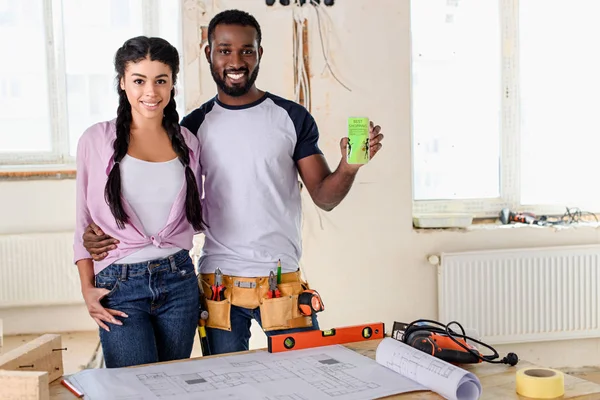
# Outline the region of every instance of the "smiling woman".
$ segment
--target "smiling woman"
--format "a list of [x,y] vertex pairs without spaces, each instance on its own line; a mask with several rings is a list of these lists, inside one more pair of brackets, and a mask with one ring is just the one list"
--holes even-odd
[[[193,235],[203,227],[200,199],[201,186],[198,139],[186,129],[179,126],[174,90],[179,70],[179,54],[175,48],[162,38],[139,36],[126,41],[118,50],[114,58],[119,102],[116,119],[94,124],[83,133],[77,148],[76,223],[74,246],[75,261],[79,271],[83,296],[90,315],[98,325],[107,367],[121,367],[190,357],[198,319],[199,295],[194,266],[189,254],[193,244]],[[119,244],[103,261],[93,261],[82,242],[83,231],[94,221]]]
[[119,84],[121,90],[125,91],[128,101],[131,105],[133,112],[150,119],[159,118],[162,120],[162,112],[169,100],[173,84],[171,77],[171,71],[168,65],[158,61],[153,61],[148,57],[136,62],[129,62],[125,70],[125,75],[120,80]]

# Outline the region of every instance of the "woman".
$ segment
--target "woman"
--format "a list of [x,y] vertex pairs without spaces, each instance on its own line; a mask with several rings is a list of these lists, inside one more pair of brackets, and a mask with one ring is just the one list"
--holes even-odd
[[[121,367],[190,357],[197,325],[199,308],[199,294],[196,275],[189,252],[193,244],[193,235],[203,227],[200,199],[201,181],[198,140],[186,129],[178,125],[174,88],[179,67],[179,55],[174,47],[161,38],[136,37],[125,42],[115,56],[119,102],[116,119],[96,124],[87,129],[79,140],[77,152],[77,177],[76,224],[74,253],[80,276],[83,296],[90,314],[100,328],[100,336],[107,368]],[[119,241],[119,246],[102,261],[94,261],[82,245],[82,234],[86,226],[94,220],[105,232]]]

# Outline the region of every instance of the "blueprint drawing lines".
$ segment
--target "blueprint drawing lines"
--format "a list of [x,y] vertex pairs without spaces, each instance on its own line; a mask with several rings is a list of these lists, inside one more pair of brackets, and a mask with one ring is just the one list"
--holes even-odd
[[[364,382],[346,372],[356,367],[351,364],[341,362],[323,353],[316,355],[293,359],[268,362],[255,361],[230,363],[229,367],[181,374],[170,375],[164,372],[136,375],[137,379],[144,385],[157,397],[167,397],[196,392],[208,392],[248,384],[267,382],[283,381],[289,379],[301,379],[323,393],[334,398],[341,395],[358,392],[379,387],[376,383]],[[306,400],[299,394],[278,396],[272,400]]]

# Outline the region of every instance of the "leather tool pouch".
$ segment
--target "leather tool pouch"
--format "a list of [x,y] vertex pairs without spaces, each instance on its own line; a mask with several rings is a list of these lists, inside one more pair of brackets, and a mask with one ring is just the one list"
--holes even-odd
[[231,318],[230,320],[231,305],[229,289],[225,289],[225,299],[221,301],[215,301],[208,298],[212,293],[211,284],[209,284],[199,275],[198,277],[199,281],[199,285],[202,285],[202,291],[206,294],[201,301],[204,301],[205,308],[208,312],[208,318],[205,323],[207,327],[231,331]]
[[[260,311],[262,323],[262,327],[264,331],[278,330],[295,328],[308,327],[312,327],[312,318],[302,315],[298,306],[298,297],[304,290],[308,288],[308,283],[299,279],[297,281],[287,282],[283,282],[278,285],[281,297],[277,298],[269,299],[266,292],[262,297],[262,302],[260,306]],[[268,292],[268,281],[266,287]],[[282,275],[282,281],[284,280]]]
[[[299,271],[291,273],[285,273],[281,275],[281,282],[278,286],[282,297],[268,299],[269,286],[268,277],[248,278],[223,275],[223,283],[226,287],[225,292],[225,300],[218,302],[205,299],[207,310],[209,314],[206,324],[207,327],[227,330],[231,330],[230,315],[232,305],[250,309],[260,308],[262,327],[264,331],[306,327],[312,327],[312,318],[301,314],[298,304],[298,297],[304,290],[309,289],[308,282],[301,280]],[[211,287],[214,281],[214,274],[200,274],[199,280],[204,292],[209,297],[212,292]]]

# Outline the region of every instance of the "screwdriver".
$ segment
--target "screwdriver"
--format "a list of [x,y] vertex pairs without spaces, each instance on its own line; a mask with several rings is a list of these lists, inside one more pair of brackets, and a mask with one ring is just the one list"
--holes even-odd
[[204,292],[203,288],[202,283],[199,284],[200,300],[200,316],[198,324],[198,331],[201,348],[202,354],[203,356],[210,355],[210,349],[205,326],[209,315],[207,310],[203,309]]
[[208,317],[208,311],[200,309],[200,319],[198,325],[198,330],[201,348],[202,354],[204,356],[211,355],[210,351],[209,344],[206,332],[205,324]]

